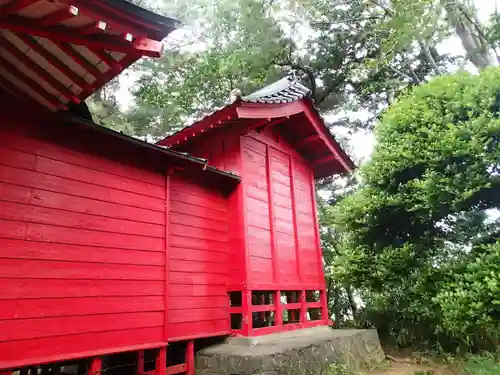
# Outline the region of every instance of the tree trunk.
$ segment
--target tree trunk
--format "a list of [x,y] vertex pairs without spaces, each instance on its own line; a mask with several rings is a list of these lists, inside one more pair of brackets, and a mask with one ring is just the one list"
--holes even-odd
[[459,0],[441,0],[447,15],[450,25],[455,29],[456,33],[460,39],[465,50],[468,59],[479,69],[483,69],[489,66],[497,65],[489,47],[481,25],[473,9],[468,8]]
[[347,294],[350,308],[354,319],[357,317],[358,309],[357,304],[354,298],[353,292],[353,288],[350,286],[349,285],[346,289]]

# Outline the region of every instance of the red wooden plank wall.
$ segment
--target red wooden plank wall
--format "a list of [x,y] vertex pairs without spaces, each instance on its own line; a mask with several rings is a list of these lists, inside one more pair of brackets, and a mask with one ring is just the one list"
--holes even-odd
[[168,231],[169,235],[169,266],[168,330],[169,340],[178,340],[196,337],[205,337],[229,333],[229,315],[227,289],[229,263],[230,265],[227,224],[227,199],[218,192],[201,186],[182,177],[174,175],[170,177],[170,207]]
[[321,251],[318,247],[316,239],[317,227],[313,199],[314,189],[311,169],[296,153],[292,148],[283,142],[277,143],[271,136],[263,134],[254,135],[250,134],[242,137],[243,167],[243,182],[245,189],[245,203],[249,259],[248,271],[250,278],[250,289],[268,286],[275,286],[279,288],[320,289],[324,283],[324,279],[321,262]]
[[312,184],[313,178],[311,169],[307,165],[294,158],[294,186],[296,214],[298,236],[300,263],[300,271],[303,283],[310,284],[318,283],[324,285],[324,278],[322,265],[321,250],[317,247],[316,236],[318,230],[314,207],[313,194],[315,194],[315,190]]
[[242,182],[245,186],[245,206],[247,225],[248,266],[247,267],[251,284],[256,285],[260,284],[267,285],[272,284],[276,281],[273,269],[273,251],[271,235],[268,186],[267,152],[265,144],[250,137],[244,136],[242,140],[243,164],[243,171],[244,177]]
[[0,124],[0,368],[38,361],[48,361],[79,355],[156,343],[164,341],[165,300],[165,179],[163,175],[97,156],[91,152],[76,152],[72,148],[16,133],[5,124]]

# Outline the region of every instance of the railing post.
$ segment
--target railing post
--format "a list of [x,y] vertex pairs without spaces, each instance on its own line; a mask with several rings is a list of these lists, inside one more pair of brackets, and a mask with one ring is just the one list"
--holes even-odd
[[241,331],[244,336],[250,336],[252,329],[252,313],[251,308],[252,304],[251,297],[251,291],[245,290],[242,293],[242,326]]
[[194,340],[190,340],[187,344],[186,351],[186,359],[185,357],[186,365],[186,374],[189,375],[194,375],[195,373],[195,359],[194,344]]
[[90,375],[100,375],[101,373],[102,365],[102,361],[100,357],[95,357],[91,359],[91,361],[90,366],[89,366],[87,374]]
[[281,292],[280,290],[273,292],[275,293],[274,297],[275,311],[275,326],[282,326],[283,324],[283,307],[281,301]]
[[166,375],[167,373],[167,368],[166,347],[162,347],[161,349],[160,347],[158,354],[156,358],[155,367],[155,375]]

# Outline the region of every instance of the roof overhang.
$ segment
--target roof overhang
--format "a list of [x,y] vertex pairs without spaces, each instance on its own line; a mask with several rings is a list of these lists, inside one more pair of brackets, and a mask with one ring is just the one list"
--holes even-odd
[[[185,146],[198,139],[209,136],[222,129],[235,125],[235,120],[252,120],[245,122],[245,131],[272,127],[279,131],[289,134],[288,140],[290,145],[296,149],[311,165],[315,173],[315,178],[321,178],[340,173],[352,172],[355,168],[354,164],[338,143],[330,132],[309,98],[302,99],[279,103],[258,103],[239,100],[217,111],[174,134],[161,140],[157,144],[180,150],[185,149]],[[305,135],[297,139],[294,135],[294,125],[299,121],[302,125],[302,131]]]
[[122,0],[0,0],[0,86],[20,98],[53,111],[64,110],[71,104],[81,102],[142,56],[158,57],[162,55],[163,45],[162,40],[177,27],[178,21],[158,15]]

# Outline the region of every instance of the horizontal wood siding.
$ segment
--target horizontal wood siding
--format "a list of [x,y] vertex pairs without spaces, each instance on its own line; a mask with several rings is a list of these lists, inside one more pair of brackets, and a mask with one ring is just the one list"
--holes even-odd
[[168,324],[167,329],[169,340],[176,340],[188,337],[201,337],[217,335],[229,332],[229,318],[227,289],[229,266],[229,250],[227,224],[227,198],[216,191],[199,185],[180,175],[173,175],[170,179],[169,223],[168,227],[169,239],[169,259]]
[[[165,306],[165,179],[163,175],[134,166],[132,161],[106,158],[91,150],[78,151],[63,142],[47,139],[52,130],[48,123],[44,139],[30,134],[29,126],[22,127],[22,132],[0,125],[0,368],[24,362],[33,363],[49,358],[67,358],[85,353],[119,351],[124,348],[163,342]],[[127,156],[134,159],[133,148]]]

